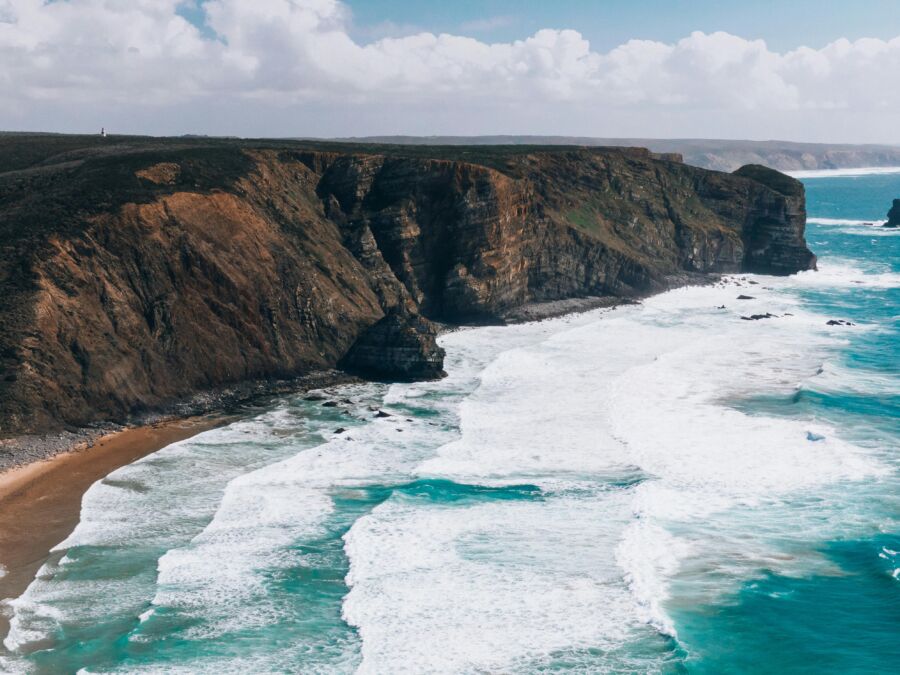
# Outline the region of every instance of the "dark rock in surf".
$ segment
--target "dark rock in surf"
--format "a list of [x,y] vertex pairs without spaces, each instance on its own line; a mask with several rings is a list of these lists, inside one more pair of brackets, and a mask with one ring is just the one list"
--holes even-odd
[[430,321],[401,305],[390,312],[362,335],[353,346],[340,364],[347,370],[377,379],[405,381],[436,379],[446,376],[443,367],[444,350],[436,344],[436,328]]
[[900,199],[894,199],[892,207],[887,214],[888,220],[883,227],[894,228],[900,227]]

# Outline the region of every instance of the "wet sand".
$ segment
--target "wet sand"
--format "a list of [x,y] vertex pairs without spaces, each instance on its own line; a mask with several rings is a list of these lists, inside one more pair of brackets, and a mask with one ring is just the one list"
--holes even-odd
[[[102,437],[95,442],[93,447],[80,449],[0,473],[0,561],[6,574],[0,578],[0,599],[18,597],[27,587],[54,547],[70,534],[79,521],[82,496],[92,484],[116,469],[171,444],[228,422],[224,416],[208,416],[128,429]],[[0,611],[0,640],[8,633],[8,618]]]

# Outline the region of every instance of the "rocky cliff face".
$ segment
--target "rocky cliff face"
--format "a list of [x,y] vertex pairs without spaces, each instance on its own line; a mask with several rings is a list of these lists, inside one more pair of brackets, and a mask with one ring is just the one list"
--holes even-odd
[[71,150],[58,155],[29,147],[29,159],[0,174],[0,317],[0,436],[129,417],[212,387],[257,378],[291,377],[338,364],[376,377],[409,379],[440,376],[442,359],[429,318],[446,321],[493,320],[526,303],[590,295],[633,297],[664,289],[683,273],[755,271],[786,274],[815,266],[803,238],[805,219],[803,185],[774,171],[749,166],[731,175],[704,171],[639,150],[432,149],[427,152],[320,147],[294,143],[132,141],[118,146]]
[[391,380],[412,381],[444,377],[443,364],[445,352],[436,342],[437,334],[434,324],[402,305],[390,310],[387,315],[362,334],[339,364],[343,368],[370,378]]

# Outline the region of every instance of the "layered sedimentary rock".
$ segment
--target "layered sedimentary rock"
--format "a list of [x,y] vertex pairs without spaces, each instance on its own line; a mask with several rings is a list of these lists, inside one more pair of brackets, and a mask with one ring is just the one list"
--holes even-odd
[[444,350],[436,344],[437,333],[433,323],[402,305],[389,311],[387,315],[361,335],[338,365],[369,378],[410,381],[441,378],[447,374],[443,370]]
[[761,167],[746,167],[732,175],[702,170],[637,149],[442,148],[423,151],[275,143],[128,140],[120,145],[75,147],[68,138],[66,151],[54,156],[47,140],[11,155],[16,163],[0,167],[0,317],[0,434],[7,435],[124,418],[217,386],[258,378],[287,378],[340,364],[377,377],[407,379],[440,376],[442,356],[429,321],[498,320],[505,312],[528,303],[592,295],[635,297],[664,289],[688,273],[755,271],[786,274],[815,266],[804,240],[804,195],[801,183]]

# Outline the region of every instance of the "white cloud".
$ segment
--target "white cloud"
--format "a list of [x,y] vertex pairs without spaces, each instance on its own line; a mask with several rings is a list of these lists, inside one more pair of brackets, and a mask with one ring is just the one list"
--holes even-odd
[[584,37],[574,30],[542,30],[521,41],[490,44],[473,38],[423,32],[361,44],[351,37],[349,10],[338,0],[212,0],[204,4],[211,38],[176,13],[181,0],[56,0],[0,0],[0,127],[74,129],[84,124],[119,126],[156,132],[200,131],[282,135],[404,132],[417,133],[564,133],[606,135],[713,135],[769,135],[821,136],[823,140],[900,140],[891,114],[900,110],[900,40],[839,40],[819,50],[802,47],[784,54],[770,51],[764,42],[722,33],[695,33],[673,44],[634,39],[606,53],[595,52]]

